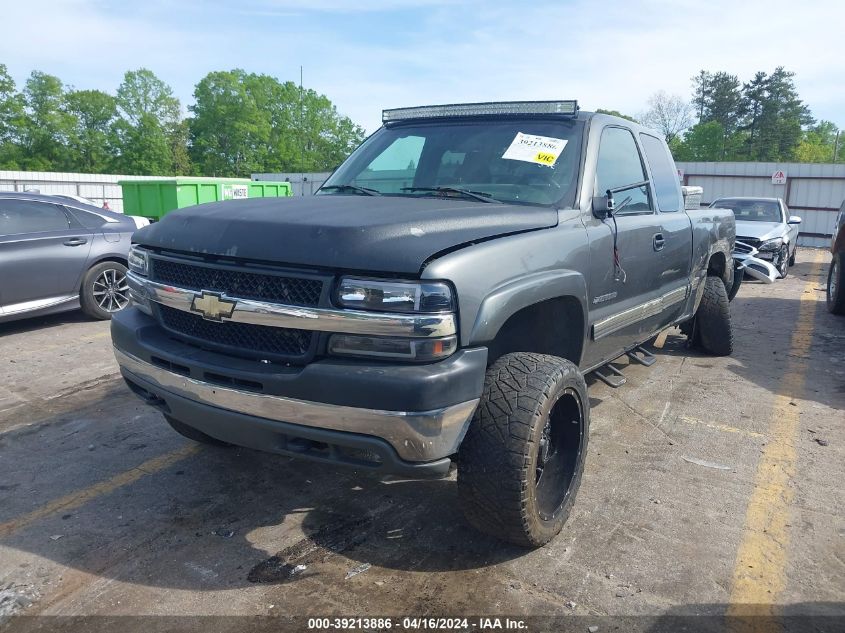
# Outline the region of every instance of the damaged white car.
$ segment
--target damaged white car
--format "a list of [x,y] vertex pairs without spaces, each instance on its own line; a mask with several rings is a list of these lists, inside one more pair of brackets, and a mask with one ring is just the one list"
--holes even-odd
[[795,263],[795,255],[797,247],[798,227],[802,221],[799,216],[789,216],[789,211],[782,199],[778,198],[738,197],[716,199],[710,206],[733,209],[736,220],[736,241],[744,243],[758,251],[756,258],[769,261],[782,279],[787,276],[789,267]]

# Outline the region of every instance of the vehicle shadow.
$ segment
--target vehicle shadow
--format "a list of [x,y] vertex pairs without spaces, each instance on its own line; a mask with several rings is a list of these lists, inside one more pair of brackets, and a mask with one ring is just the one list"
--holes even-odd
[[78,323],[93,323],[97,321],[84,314],[81,310],[77,309],[69,311],[44,316],[23,318],[18,320],[0,323],[0,336],[11,334],[29,332],[35,332],[40,330],[58,327],[64,325]]
[[[96,423],[74,424],[66,415],[2,435],[0,467],[0,509],[0,545],[85,573],[122,582],[160,587],[209,591],[263,583],[288,585],[319,576],[340,576],[363,563],[392,571],[441,572],[475,570],[523,556],[529,552],[478,533],[464,521],[454,478],[406,481],[247,449],[204,446],[173,465],[110,490],[112,478],[123,479],[140,458],[132,456],[153,449],[158,456],[187,446],[152,409],[132,419],[133,438],[125,439],[128,422],[111,432],[115,411],[132,412],[135,398],[122,388],[73,415],[80,418],[100,414]],[[44,468],[68,446],[68,437],[82,448],[68,455],[82,474],[72,489],[81,490],[110,488],[107,494],[93,494],[77,507],[49,513],[30,523],[25,514],[9,506],[40,508],[63,496],[73,475],[59,468]],[[36,463],[37,477],[15,466],[21,455]],[[0,563],[0,578],[14,579],[14,571]],[[109,473],[97,471],[107,463]]]

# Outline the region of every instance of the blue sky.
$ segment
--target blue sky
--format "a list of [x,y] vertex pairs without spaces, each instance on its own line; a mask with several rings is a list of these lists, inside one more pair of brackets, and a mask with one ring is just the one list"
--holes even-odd
[[304,67],[305,85],[329,96],[341,111],[370,131],[378,127],[382,108],[421,104],[492,100],[577,98],[584,109],[609,108],[635,115],[645,109],[648,96],[659,90],[689,97],[691,76],[700,69],[725,70],[748,80],[757,69],[769,72],[780,64],[795,72],[800,94],[816,116],[845,127],[845,3],[840,0],[809,0],[799,3],[776,0],[643,0],[639,2],[572,0],[522,2],[423,0],[239,0],[149,0],[145,2],[93,0],[0,0],[4,26],[0,57],[19,84],[33,68],[49,72],[76,87],[115,91],[125,70],[148,67],[169,83],[186,107],[192,100],[193,85],[208,72],[238,67],[298,82],[300,64]]

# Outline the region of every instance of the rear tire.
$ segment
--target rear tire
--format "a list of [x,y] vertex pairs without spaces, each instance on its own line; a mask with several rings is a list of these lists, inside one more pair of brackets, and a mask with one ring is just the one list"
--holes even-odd
[[166,414],[164,416],[169,425],[177,432],[183,436],[199,443],[221,447],[231,447],[232,444],[214,438]]
[[830,265],[826,287],[827,303],[827,308],[832,314],[845,315],[845,257],[842,251],[834,255]]
[[731,354],[733,350],[733,336],[728,296],[721,278],[709,275],[706,279],[704,292],[696,314],[692,328],[694,332],[692,341],[694,345],[713,355],[720,356],[726,356]]
[[589,402],[584,378],[573,363],[554,356],[520,352],[503,355],[487,371],[481,403],[475,414],[458,454],[458,490],[465,516],[474,527],[497,538],[525,547],[539,547],[556,536],[569,516],[582,476],[589,432]]
[[111,261],[105,261],[91,267],[85,274],[80,291],[80,301],[83,312],[90,317],[101,320],[109,320],[115,312],[122,310],[129,304],[128,290],[128,283],[126,279],[127,268],[122,263]]

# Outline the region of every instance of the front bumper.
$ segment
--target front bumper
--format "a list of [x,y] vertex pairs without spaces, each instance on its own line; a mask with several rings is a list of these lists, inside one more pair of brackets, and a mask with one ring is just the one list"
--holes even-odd
[[242,446],[414,476],[442,474],[449,470],[449,456],[456,452],[477,405],[483,383],[487,354],[484,348],[459,351],[447,360],[425,365],[371,364],[361,361],[318,361],[301,368],[269,365],[198,349],[167,337],[153,320],[132,307],[115,315],[111,325],[116,357],[126,382],[142,399],[182,422],[216,438]]

